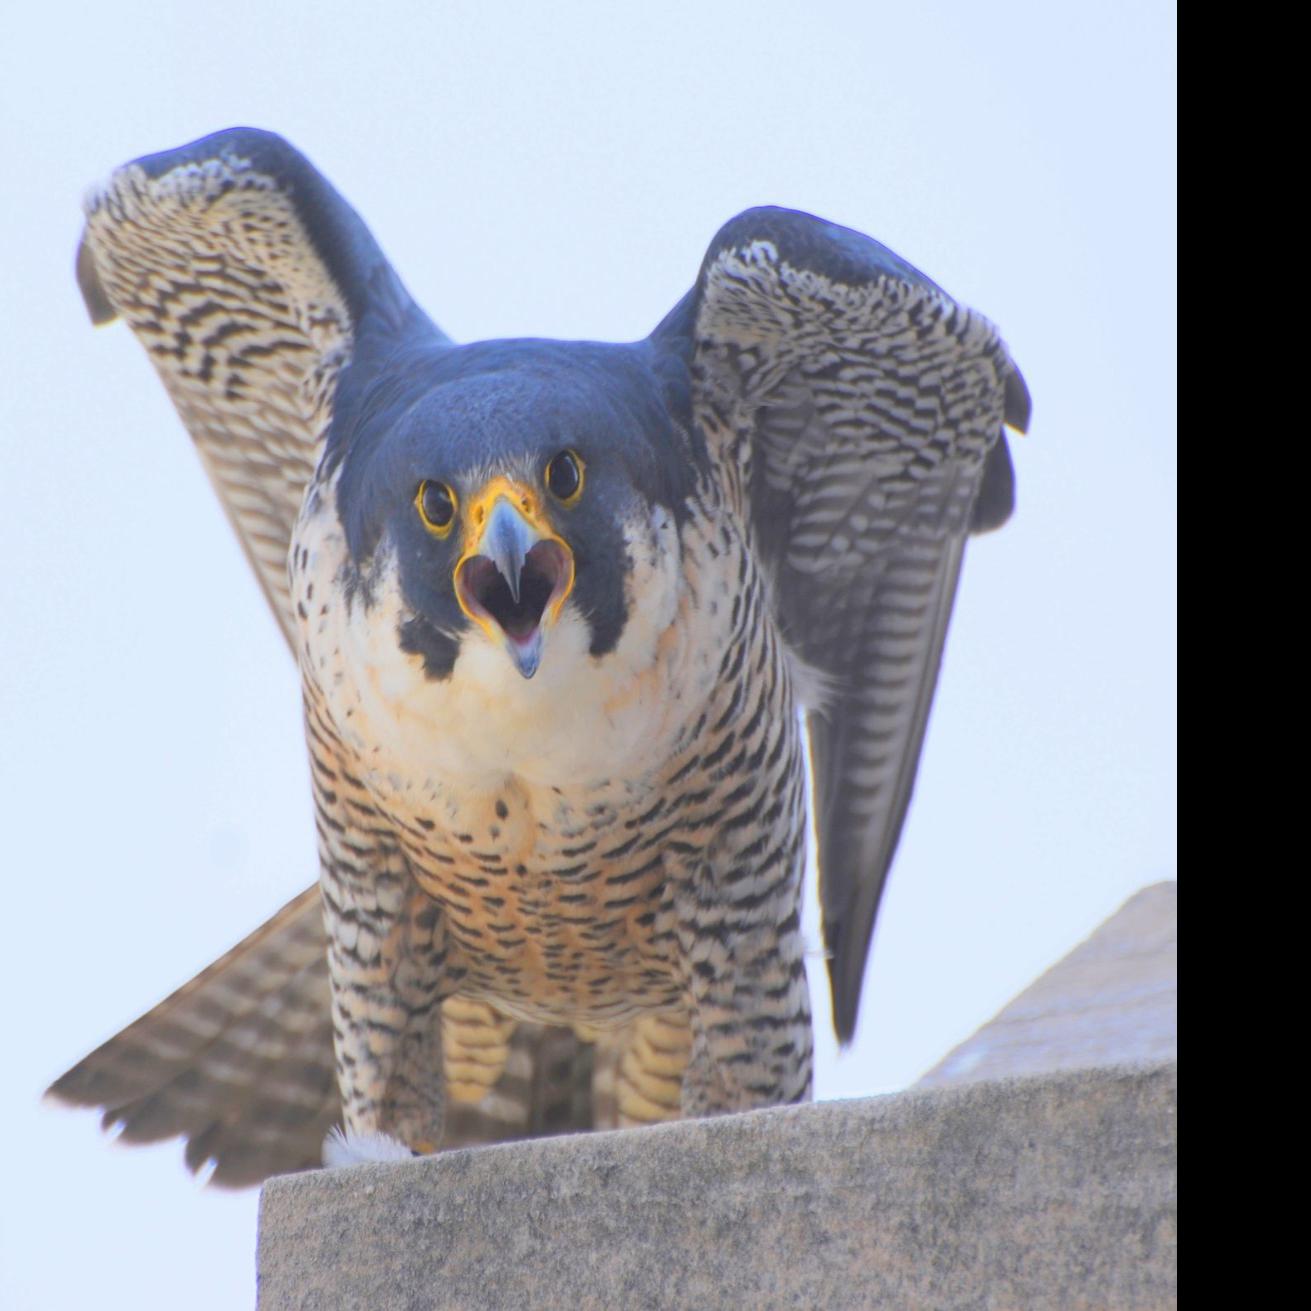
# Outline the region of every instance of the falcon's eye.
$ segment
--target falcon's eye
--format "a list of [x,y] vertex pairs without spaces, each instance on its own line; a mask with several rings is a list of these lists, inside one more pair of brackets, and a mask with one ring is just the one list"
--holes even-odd
[[581,457],[571,450],[564,450],[553,457],[546,469],[545,480],[549,491],[566,506],[571,506],[577,502],[581,495],[584,479],[584,466]]
[[428,531],[439,538],[445,538],[450,532],[456,516],[457,500],[455,493],[448,485],[438,481],[425,480],[420,484],[415,499],[415,505],[424,524]]

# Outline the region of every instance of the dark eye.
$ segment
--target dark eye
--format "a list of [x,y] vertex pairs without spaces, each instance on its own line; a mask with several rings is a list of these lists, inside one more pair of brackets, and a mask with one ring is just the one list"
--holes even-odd
[[584,480],[584,467],[581,457],[571,450],[565,450],[553,457],[547,467],[545,477],[546,484],[551,493],[565,505],[569,506],[577,502],[581,494]]
[[426,480],[420,484],[414,502],[426,528],[434,535],[443,538],[448,535],[455,520],[457,505],[456,495],[450,487],[439,481]]

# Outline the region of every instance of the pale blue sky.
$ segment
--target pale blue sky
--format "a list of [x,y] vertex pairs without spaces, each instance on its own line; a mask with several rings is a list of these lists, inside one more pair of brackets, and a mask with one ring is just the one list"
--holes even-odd
[[1000,325],[1035,397],[1032,435],[1015,443],[1020,508],[1011,526],[971,547],[915,800],[883,909],[857,1045],[836,1058],[820,987],[821,1096],[846,1096],[905,1087],[1141,885],[1175,875],[1175,56],[1173,7],[1162,3],[711,4],[279,3],[72,5],[60,0],[12,12],[0,56],[1,227],[6,268],[0,316],[0,709],[0,869],[10,895],[1,994],[12,1002],[1,1105],[12,1135],[0,1208],[0,1303],[5,1307],[239,1307],[252,1301],[255,1196],[202,1193],[186,1176],[177,1147],[120,1150],[98,1134],[94,1116],[39,1107],[39,1092],[68,1065],[209,962],[314,877],[314,847],[292,664],[160,384],[126,329],[90,330],[71,277],[82,190],[119,162],[239,122],[276,129],[304,150],[362,213],[414,294],[452,336],[644,336],[693,281],[704,246],[724,219],[755,203],[794,205],[873,234]]

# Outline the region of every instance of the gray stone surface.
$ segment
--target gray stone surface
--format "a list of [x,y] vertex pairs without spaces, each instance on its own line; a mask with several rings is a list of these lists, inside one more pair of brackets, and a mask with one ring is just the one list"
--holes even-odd
[[1087,939],[1045,973],[921,1079],[918,1088],[1118,1063],[1177,1060],[1177,882],[1162,882],[1139,891]]
[[1170,1065],[1083,1071],[775,1110],[627,1132],[548,1140],[271,1180],[262,1197],[258,1270],[260,1311],[319,1308],[562,1308],[900,1308],[1162,1308],[1175,1305],[1175,1067]]

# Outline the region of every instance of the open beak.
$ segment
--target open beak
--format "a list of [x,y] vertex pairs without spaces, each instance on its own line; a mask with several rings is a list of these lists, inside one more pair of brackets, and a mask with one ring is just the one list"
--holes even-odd
[[455,590],[461,609],[493,639],[502,641],[523,678],[532,678],[540,664],[544,630],[555,621],[574,584],[574,558],[569,548],[550,528],[535,492],[500,476],[489,483],[470,503],[463,552],[455,572]]

